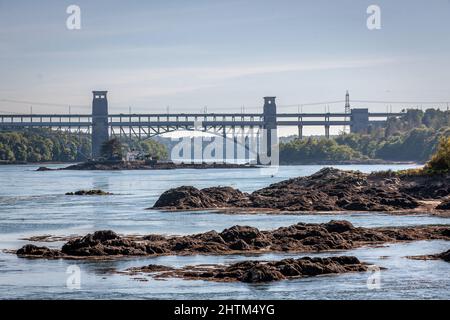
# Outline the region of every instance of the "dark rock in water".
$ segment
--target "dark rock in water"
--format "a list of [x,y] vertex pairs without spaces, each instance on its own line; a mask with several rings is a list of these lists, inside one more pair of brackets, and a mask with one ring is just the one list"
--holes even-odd
[[450,250],[448,250],[446,251],[441,253],[428,255],[416,256],[410,256],[406,258],[408,258],[418,260],[443,260],[447,262],[450,262]]
[[95,189],[93,190],[81,190],[74,192],[68,192],[64,195],[77,195],[81,196],[88,195],[112,195],[112,193],[106,192],[102,190]]
[[163,193],[154,205],[153,209],[168,209],[172,210],[228,208],[263,209],[269,209],[281,211],[388,211],[412,209],[419,207],[421,203],[415,198],[411,181],[403,182],[400,178],[382,177],[362,173],[355,171],[344,171],[332,168],[325,168],[310,176],[295,178],[276,183],[248,194],[229,187],[222,187],[201,189],[185,186],[171,189]]
[[447,251],[440,254],[439,253],[439,258],[447,262],[450,262],[450,250],[447,250]]
[[112,231],[107,230],[105,231],[98,231],[78,239],[71,240],[64,244],[61,251],[64,254],[72,256],[108,256],[121,255],[134,256],[147,255],[147,250],[145,245],[138,242],[122,238]]
[[171,189],[163,193],[157,201],[155,206],[162,207],[171,207],[177,209],[202,208],[211,208],[215,207],[215,201],[209,196],[205,193],[198,189],[194,187],[188,186],[183,186],[173,189]]
[[229,247],[231,250],[235,250],[242,251],[250,250],[251,248],[246,242],[240,239],[239,239],[229,245]]
[[436,209],[441,210],[450,210],[450,199],[447,199],[443,201],[436,207]]
[[52,171],[54,170],[47,167],[38,167],[40,168],[36,169],[36,171]]
[[237,189],[230,187],[211,187],[209,188],[205,188],[201,190],[201,191],[214,200],[217,206],[221,206],[222,204],[226,204],[226,206],[241,206],[245,205],[249,203],[248,194],[244,193]]
[[337,220],[331,220],[331,221],[327,223],[324,225],[326,230],[329,232],[335,232],[340,233],[353,230],[355,228],[354,227],[349,221],[341,220],[335,221]]
[[165,240],[165,237],[161,235],[154,234],[150,234],[143,237],[144,240],[155,241],[160,241]]
[[209,208],[213,208],[224,207],[238,204],[242,201],[247,201],[247,196],[243,193],[230,187],[218,187],[201,189],[201,190],[191,186],[181,186],[167,191],[162,194],[155,204],[155,207],[176,209]]
[[141,267],[136,267],[127,269],[127,271],[134,272],[152,273],[156,272],[169,271],[174,269],[171,267],[166,266],[162,265],[150,264],[149,265]]
[[120,237],[114,231],[108,230],[104,230],[102,231],[97,231],[93,233],[91,238],[92,238],[93,241],[98,241],[103,242],[108,240],[119,239]]
[[[235,263],[228,266],[218,265],[206,266],[189,266],[179,269],[163,270],[154,277],[161,278],[167,278],[174,277],[195,280],[228,281],[226,282],[237,281],[251,283],[269,282],[290,279],[330,274],[340,274],[350,272],[361,272],[367,270],[367,265],[359,261],[356,257],[350,256],[336,256],[338,257],[320,258],[315,258],[305,257],[297,259],[286,259],[279,261],[247,261]],[[148,270],[148,265],[140,268],[133,268],[126,270],[132,274],[137,272],[146,273],[151,273],[155,272],[153,267]]]
[[399,191],[407,194],[417,199],[427,200],[428,199],[440,199],[450,195],[450,175],[438,174],[433,175],[427,175],[411,176],[407,175],[401,176],[397,178],[399,182]]
[[236,280],[249,283],[266,282],[277,281],[281,280],[285,278],[282,273],[275,268],[274,268],[266,264],[256,263],[249,268],[246,268],[242,271],[245,273]]
[[233,227],[223,230],[220,234],[221,237],[227,242],[233,242],[238,240],[242,240],[249,243],[252,240],[257,238],[261,238],[262,234],[261,233],[257,228],[246,226],[233,226]]
[[19,256],[34,256],[44,258],[48,257],[49,258],[53,258],[61,256],[61,252],[59,250],[51,249],[50,249],[46,247],[40,247],[30,244],[26,244],[15,253]]
[[150,235],[143,237],[123,237],[109,230],[96,232],[82,237],[72,239],[65,243],[61,250],[53,250],[43,247],[24,247],[18,250],[18,254],[46,257],[54,255],[56,257],[94,257],[139,256],[176,255],[248,253],[269,252],[313,252],[331,250],[343,250],[357,248],[364,245],[417,240],[450,240],[450,226],[423,226],[370,228],[354,227],[349,221],[331,221],[323,224],[312,224],[300,223],[286,227],[282,227],[269,231],[261,231],[256,228],[245,226],[234,226],[219,233],[215,231],[177,237],[166,237],[159,235]]

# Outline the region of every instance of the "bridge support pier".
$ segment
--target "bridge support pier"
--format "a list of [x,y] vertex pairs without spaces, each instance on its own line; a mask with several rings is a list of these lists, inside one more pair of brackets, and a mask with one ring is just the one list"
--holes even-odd
[[[276,97],[264,97],[263,118],[263,135],[262,139],[265,144],[263,151],[259,150],[258,154],[258,158],[257,163],[263,165],[268,165],[272,164],[271,158],[272,154],[272,146],[278,143],[277,130],[277,110],[275,101]],[[261,161],[261,156],[263,156],[265,161]]]
[[359,108],[357,109],[351,109],[351,120],[350,131],[353,133],[368,133],[369,125],[369,112],[367,108],[363,109],[364,108]]
[[329,125],[325,125],[325,136],[328,140],[330,137],[330,127]]
[[222,137],[223,141],[222,145],[223,149],[223,163],[226,163],[227,155],[226,149],[227,143],[227,136],[226,127],[227,126],[223,125],[222,130]]
[[101,150],[103,143],[109,140],[108,110],[107,91],[93,91],[92,114],[92,131],[91,135],[92,147],[92,158],[95,159],[101,157]]

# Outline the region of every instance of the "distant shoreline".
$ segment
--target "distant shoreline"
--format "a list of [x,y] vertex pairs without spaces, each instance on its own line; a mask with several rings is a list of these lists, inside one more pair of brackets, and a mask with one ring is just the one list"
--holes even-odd
[[[368,160],[355,160],[333,161],[314,161],[292,162],[286,163],[282,161],[280,162],[280,166],[312,165],[423,165],[424,163],[417,161],[390,161],[379,159],[370,159]],[[18,161],[12,162],[0,161],[0,165],[35,165],[39,166],[48,165],[67,165],[80,164],[84,162],[60,162],[56,161],[46,162],[26,162]],[[223,164],[217,163],[220,165],[244,166],[240,164]],[[203,164],[200,163],[198,164],[182,164],[185,165],[194,165],[198,166]],[[208,165],[212,165],[212,163],[207,163]]]
[[333,161],[329,160],[319,161],[306,161],[290,162],[286,162],[280,161],[280,165],[284,166],[303,165],[421,165],[425,164],[418,161],[394,161],[379,159],[367,159],[365,160],[351,160]]
[[144,161],[135,161],[131,162],[123,161],[89,161],[70,165],[62,168],[50,168],[42,166],[37,169],[37,171],[73,170],[102,170],[106,171],[127,170],[163,170],[186,169],[226,169],[249,168],[258,168],[259,166],[252,164],[209,163],[185,163],[163,162],[147,163]]

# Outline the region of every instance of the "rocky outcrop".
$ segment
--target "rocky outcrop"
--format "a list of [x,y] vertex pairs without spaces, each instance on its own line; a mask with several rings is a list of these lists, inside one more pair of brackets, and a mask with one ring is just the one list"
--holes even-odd
[[450,250],[448,250],[444,252],[440,254],[439,253],[439,258],[447,262],[450,262]]
[[200,190],[191,186],[184,186],[168,190],[162,194],[155,204],[156,207],[168,207],[179,210],[183,209],[202,208],[217,208],[227,206],[240,205],[242,201],[246,201],[247,195],[230,187],[215,187],[202,189]]
[[81,238],[71,240],[64,244],[61,250],[62,254],[72,256],[113,256],[117,255],[134,256],[147,255],[148,253],[145,246],[136,241],[132,241],[121,237],[111,230],[107,230],[103,231],[97,231],[92,234],[89,234]]
[[68,192],[64,194],[67,195],[78,195],[82,196],[87,195],[111,195],[113,194],[102,190],[94,189],[92,190],[81,190],[73,192]]
[[[429,226],[370,228],[354,227],[349,221],[332,221],[321,224],[311,224],[301,223],[268,231],[263,231],[247,226],[234,226],[221,232],[211,231],[198,234],[175,237],[166,237],[158,235],[150,235],[142,237],[128,237],[120,236],[112,231],[98,231],[80,238],[70,239],[54,257],[106,257],[205,254],[257,253],[262,252],[312,252],[350,249],[359,247],[363,245],[416,240],[430,240],[435,239],[450,240],[450,226]],[[28,250],[26,246],[16,252],[20,256],[48,256],[46,248],[42,247],[37,250]]]
[[26,244],[28,245],[25,245],[16,252],[18,256],[33,256],[45,258],[54,258],[61,257],[62,255],[60,251],[55,249],[50,249],[46,247],[40,247],[30,244]]
[[450,262],[450,250],[448,250],[446,251],[441,253],[429,255],[415,256],[409,256],[408,258],[416,260],[443,260],[447,262]]
[[178,269],[168,267],[152,265],[127,269],[125,273],[137,274],[138,273],[153,273],[156,278],[170,278],[174,277],[192,280],[203,280],[231,282],[236,281],[251,283],[269,282],[282,280],[331,274],[340,274],[350,272],[361,272],[367,270],[367,266],[359,261],[356,257],[350,256],[336,256],[338,257],[318,258],[305,257],[297,259],[286,259],[279,261],[247,261],[235,263],[228,266],[219,265],[199,266],[188,266]]
[[450,250],[448,250],[444,252],[439,254],[439,256],[438,254],[439,258],[447,262],[450,262]]
[[227,208],[262,209],[271,209],[281,211],[392,211],[418,208],[420,204],[413,195],[422,193],[413,191],[415,187],[409,181],[406,185],[397,177],[382,177],[375,175],[370,175],[355,171],[344,171],[332,168],[325,168],[310,176],[295,178],[273,184],[267,187],[248,194],[229,187],[199,189],[185,186],[168,190],[162,194],[152,208],[173,210]]
[[399,186],[399,191],[407,194],[417,199],[425,200],[440,199],[447,197],[450,193],[450,176],[444,174],[422,175],[400,175],[395,178],[398,182]]
[[40,166],[42,167],[40,167],[37,169],[35,170],[38,171],[51,171],[55,170],[47,167]]

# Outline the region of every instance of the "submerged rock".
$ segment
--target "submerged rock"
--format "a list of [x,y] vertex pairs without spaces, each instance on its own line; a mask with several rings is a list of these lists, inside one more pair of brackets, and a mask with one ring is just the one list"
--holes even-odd
[[72,239],[63,245],[61,250],[52,250],[45,247],[34,248],[25,246],[17,251],[18,255],[28,256],[81,257],[154,256],[160,255],[217,254],[271,252],[309,252],[350,249],[369,244],[377,244],[391,242],[440,239],[445,240],[450,240],[450,226],[426,226],[371,228],[354,227],[349,221],[332,221],[321,224],[311,224],[301,223],[268,231],[261,231],[256,228],[247,226],[234,226],[219,233],[215,231],[176,237],[167,237],[160,235],[150,235],[142,237],[128,237],[120,236],[109,230],[95,232],[82,237]]
[[41,166],[41,168],[40,166],[37,170],[36,168],[36,171],[53,171],[53,169],[46,167]]
[[96,189],[92,189],[94,190],[81,190],[73,192],[68,192],[64,195],[78,195],[82,196],[87,195],[111,195],[113,194],[102,190]]
[[413,259],[416,260],[443,260],[447,262],[450,262],[450,250],[448,250],[446,251],[441,253],[428,255],[414,256],[408,256],[407,258]]
[[[325,168],[310,176],[294,178],[277,183],[249,194],[230,187],[222,187],[201,189],[185,186],[171,189],[163,193],[154,205],[153,209],[183,210],[190,209],[238,208],[253,209],[271,209],[281,211],[389,211],[413,209],[420,206],[418,199],[422,199],[424,194],[427,194],[422,183],[429,183],[421,178],[414,183],[409,176],[407,182],[397,177],[382,177],[375,175],[366,174],[356,171],[347,171],[331,168]],[[445,186],[441,186],[441,190],[446,190]],[[420,192],[415,189],[423,187]]]
[[448,250],[444,252],[440,254],[439,253],[439,258],[447,262],[450,262],[450,250]]

